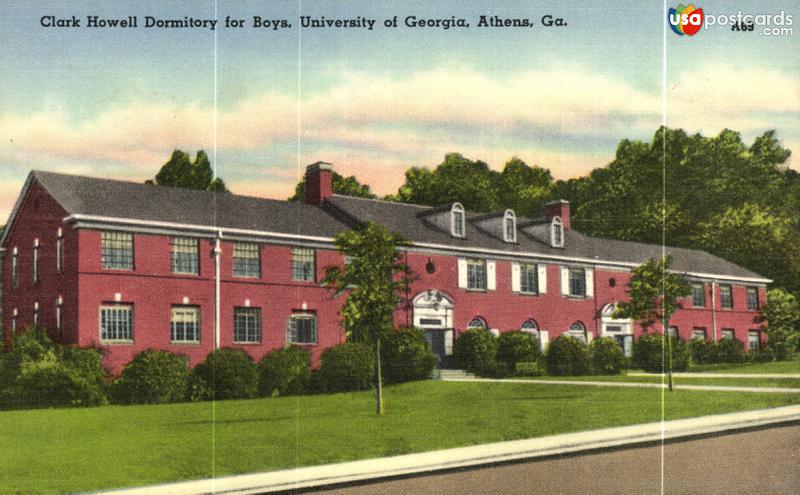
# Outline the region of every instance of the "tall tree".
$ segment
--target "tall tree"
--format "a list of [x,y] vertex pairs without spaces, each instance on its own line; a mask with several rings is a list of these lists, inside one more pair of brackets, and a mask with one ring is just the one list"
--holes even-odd
[[651,259],[634,269],[627,292],[629,296],[629,301],[619,303],[613,315],[614,318],[629,318],[639,323],[645,334],[655,322],[662,322],[662,335],[667,352],[667,367],[669,379],[669,389],[673,390],[672,369],[672,357],[671,338],[668,334],[669,322],[671,315],[682,307],[682,301],[691,294],[691,287],[684,276],[670,271],[671,259],[668,255],[658,261]]
[[214,178],[213,170],[207,154],[202,150],[197,152],[194,162],[191,161],[189,154],[177,149],[172,154],[170,158],[161,168],[153,181],[147,181],[157,185],[209,191],[228,192],[224,182],[220,177]]
[[[370,191],[370,186],[360,183],[355,176],[342,176],[334,171],[332,181],[333,193],[347,196],[373,199],[377,196]],[[291,201],[303,200],[305,197],[305,180],[303,179],[296,185],[294,194],[288,199]]]
[[336,236],[335,243],[340,252],[344,254],[347,260],[344,267],[334,266],[327,267],[323,284],[333,287],[336,296],[347,294],[341,312],[344,327],[351,341],[368,343],[372,347],[374,359],[376,399],[376,413],[383,415],[381,363],[381,344],[393,329],[394,313],[401,303],[403,294],[409,282],[410,272],[398,248],[407,243],[402,237],[379,224],[369,222],[361,227],[342,232]]
[[780,289],[770,289],[767,294],[767,301],[760,311],[757,321],[767,323],[766,331],[768,338],[767,346],[779,360],[788,359],[797,350],[800,343],[800,301],[792,294]]

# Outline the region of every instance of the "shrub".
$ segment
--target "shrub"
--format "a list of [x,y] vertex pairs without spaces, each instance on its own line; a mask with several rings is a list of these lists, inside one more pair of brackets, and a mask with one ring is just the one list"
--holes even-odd
[[370,347],[361,343],[345,343],[328,348],[322,353],[320,369],[316,376],[317,385],[322,392],[341,392],[371,389],[374,377],[373,355]]
[[721,340],[717,344],[717,362],[724,363],[742,363],[745,357],[743,343],[739,340],[735,338],[726,338]]
[[534,362],[517,362],[515,368],[515,375],[523,377],[531,377],[540,376],[544,374],[544,370],[540,363],[538,361]]
[[311,377],[310,364],[310,354],[305,348],[295,346],[279,349],[266,354],[258,364],[260,378],[259,387],[259,396],[271,396],[298,395],[309,391]]
[[497,361],[504,363],[513,371],[517,362],[534,362],[539,358],[540,354],[538,341],[534,336],[529,333],[520,331],[512,331],[500,335],[498,339],[498,344]]
[[102,365],[100,352],[95,349],[86,349],[60,346],[52,342],[42,328],[32,328],[17,335],[10,351],[3,353],[0,357],[0,403],[6,408],[59,407],[100,405],[107,402],[107,391],[106,374]]
[[566,335],[562,335],[553,340],[548,348],[545,360],[548,374],[557,376],[570,375],[584,375],[588,373],[589,369],[588,351],[586,345],[573,337]]
[[189,392],[191,400],[216,400],[253,398],[257,395],[258,387],[258,372],[255,364],[245,352],[239,349],[227,348],[213,350],[205,359],[191,371],[189,379]]
[[684,371],[688,368],[689,360],[689,350],[685,342],[675,337],[671,337],[671,342],[666,342],[662,334],[656,333],[643,335],[633,343],[633,366],[637,368],[641,368],[648,372],[659,373],[667,370],[667,363],[662,363],[663,358],[666,356],[663,346],[666,344],[671,345],[672,351],[672,367],[673,371]]
[[401,383],[410,381],[430,379],[434,368],[437,363],[437,357],[431,351],[430,346],[421,330],[414,328],[402,328],[389,334],[381,347],[381,368],[383,380],[387,384]]
[[480,373],[494,368],[498,350],[498,339],[488,331],[483,329],[470,329],[460,335],[455,341],[453,349],[453,358],[456,365],[457,366],[473,373]]
[[157,350],[147,350],[137,354],[125,367],[121,375],[113,383],[110,390],[111,402],[119,404],[156,404],[182,401],[186,399],[189,373],[188,360],[185,356]]
[[603,337],[595,340],[590,344],[589,349],[591,364],[593,374],[610,375],[620,374],[626,367],[626,359],[623,350],[615,339],[607,337]]
[[800,334],[792,329],[774,326],[771,327],[767,326],[767,343],[765,347],[774,357],[778,361],[790,360],[793,356],[798,344],[800,338]]
[[718,362],[718,348],[716,343],[704,339],[698,338],[690,341],[689,346],[692,362],[695,364],[712,364]]

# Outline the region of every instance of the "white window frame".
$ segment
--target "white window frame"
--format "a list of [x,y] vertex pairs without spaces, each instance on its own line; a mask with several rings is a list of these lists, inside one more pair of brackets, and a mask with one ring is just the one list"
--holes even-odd
[[59,295],[59,299],[57,299],[55,307],[56,329],[60,331],[62,328],[62,300]]
[[721,329],[721,340],[728,338],[733,339],[735,339],[735,330],[731,328],[725,328]]
[[[183,275],[200,275],[199,241],[197,238],[187,237],[172,237],[171,242],[171,257],[172,273]],[[185,263],[188,259],[188,265]]]
[[63,248],[64,244],[63,231],[59,228],[57,232],[56,247],[56,269],[57,273],[63,273]]
[[[469,321],[467,325],[467,329],[478,329],[489,330],[488,324],[484,318],[476,316]],[[474,324],[477,322],[479,324]]]
[[[233,313],[233,341],[237,344],[261,344],[263,337],[263,324],[261,308],[259,307],[249,307],[235,307]],[[255,327],[256,333],[252,333],[250,328],[246,325],[243,335],[239,334],[237,340],[237,334],[236,330],[237,326],[237,313],[251,313],[255,316],[256,328]],[[257,339],[251,339],[251,335],[257,335]],[[240,338],[244,336],[244,339]]]
[[[761,347],[761,339],[759,330],[749,330],[747,334],[748,342],[747,344],[748,352],[758,352]],[[753,345],[755,342],[755,346]]]
[[[733,285],[729,284],[720,284],[720,308],[724,310],[730,310],[734,309]],[[729,305],[724,305],[723,292],[723,288],[727,288],[729,295]]]
[[[176,344],[199,344],[201,336],[201,320],[200,307],[188,305],[173,305],[171,309],[170,328],[170,342]],[[184,338],[180,339],[176,338],[176,324],[184,323],[183,334]],[[189,333],[186,327],[187,324],[193,324],[194,328],[191,332],[194,338],[186,338]],[[182,321],[176,321],[176,315],[184,320]],[[190,319],[186,317],[190,315],[194,317]]]
[[[537,264],[531,263],[519,263],[519,292],[523,294],[536,295],[539,293],[539,268]],[[524,279],[524,273],[527,271],[533,273],[533,288],[526,290],[525,284],[523,283]]]
[[[571,297],[578,297],[583,298],[587,297],[588,289],[588,285],[586,279],[587,268],[578,267],[570,267],[567,269],[568,295]],[[583,293],[577,293],[573,292],[573,286],[572,281],[573,277],[573,273],[577,272],[581,272],[581,277],[583,285]]]
[[12,288],[16,289],[18,286],[18,248],[15,246],[12,251]]
[[454,237],[465,238],[465,213],[464,206],[457,202],[451,206],[451,233]]
[[34,303],[33,322],[34,326],[38,327],[39,323],[39,310],[40,306],[38,301]]
[[[516,220],[515,213],[509,209],[505,211],[503,219],[503,231],[504,241],[510,243],[515,243],[517,238],[516,233]],[[509,230],[511,234],[509,237]]]
[[[756,287],[747,287],[747,310],[752,311],[756,311],[760,309],[760,304],[758,288]],[[754,294],[755,298],[755,304],[751,306],[751,294]]]
[[[135,267],[135,256],[134,235],[128,232],[108,231],[101,231],[101,269],[108,270],[133,271]],[[123,252],[123,256],[117,256],[115,252]],[[128,250],[130,251],[130,256],[126,255]],[[109,256],[114,252],[115,256]],[[131,247],[126,246],[129,242]]]
[[[701,283],[691,284],[691,289],[692,307],[697,308],[704,308],[706,304],[705,284]],[[699,293],[702,297],[702,305],[696,305],[695,295],[695,290],[699,289]]]
[[[287,324],[286,340],[287,344],[304,345],[316,345],[318,342],[318,333],[317,316],[313,313],[293,313],[289,318]],[[299,321],[311,321],[312,325],[312,339],[308,340],[300,340],[297,338],[298,334],[298,329],[294,325]]]
[[[291,267],[291,276],[293,281],[308,282],[312,282],[316,281],[316,251],[312,248],[296,247],[292,249]],[[299,272],[296,268],[302,264],[310,264],[310,270],[303,269],[301,277],[296,276]],[[306,258],[310,257],[310,261]]]
[[588,334],[585,326],[582,322],[576,321],[570,325],[567,335],[577,339],[585,344],[588,344]]
[[[478,258],[468,258],[466,261],[467,285],[467,289],[473,291],[484,291],[488,290],[488,266],[487,260]],[[470,268],[473,267],[473,270],[482,266],[483,272],[482,286],[474,284],[481,281],[475,277],[470,275]]]
[[[707,328],[703,327],[693,327],[691,337],[692,340],[696,340],[701,338],[703,339],[701,340],[707,341],[708,339],[708,335]],[[700,333],[702,332],[702,337],[701,337]]]
[[[132,343],[134,340],[134,309],[132,304],[104,304],[99,306],[98,321],[100,341],[103,343],[115,344],[113,343]],[[127,312],[129,315],[129,333],[128,338],[103,338],[103,311],[118,312]],[[119,322],[122,321],[118,319],[115,321]],[[116,313],[114,316],[117,317]]]
[[554,216],[551,221],[550,238],[551,236],[551,246],[560,248],[564,246],[564,232],[563,223],[560,217]]
[[39,254],[40,244],[38,239],[35,239],[33,246],[32,271],[32,279],[34,284],[39,282],[40,279],[39,274]]
[[[258,243],[244,242],[235,242],[233,248],[232,271],[233,277],[248,278],[254,278],[256,279],[261,277],[261,248]],[[256,266],[255,273],[250,272],[249,270],[253,264]],[[241,262],[238,266],[239,270],[237,272],[237,260]],[[256,260],[254,264],[252,260]]]

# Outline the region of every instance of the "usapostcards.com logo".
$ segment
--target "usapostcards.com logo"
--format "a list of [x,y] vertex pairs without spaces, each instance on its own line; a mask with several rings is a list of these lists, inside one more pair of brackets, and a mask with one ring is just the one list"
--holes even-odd
[[703,25],[704,15],[702,8],[698,9],[692,4],[686,6],[679,4],[677,8],[670,8],[668,14],[668,22],[673,31],[680,36],[687,35],[692,36],[698,32]]

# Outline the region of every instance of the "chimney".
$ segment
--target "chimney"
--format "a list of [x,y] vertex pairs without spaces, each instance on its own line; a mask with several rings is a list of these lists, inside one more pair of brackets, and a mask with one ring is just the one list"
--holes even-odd
[[322,162],[317,162],[306,167],[305,184],[305,203],[317,206],[321,204],[326,199],[330,198],[333,194],[332,182],[333,176],[333,168],[330,163]]
[[570,205],[568,201],[564,200],[557,200],[546,203],[544,206],[544,216],[549,221],[556,216],[560,217],[564,228],[566,230],[570,229]]

